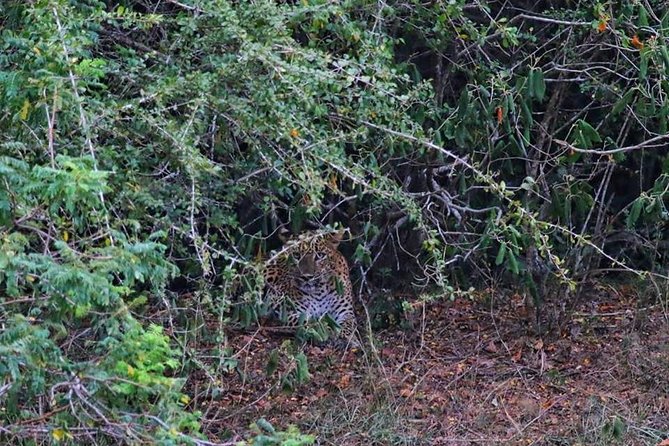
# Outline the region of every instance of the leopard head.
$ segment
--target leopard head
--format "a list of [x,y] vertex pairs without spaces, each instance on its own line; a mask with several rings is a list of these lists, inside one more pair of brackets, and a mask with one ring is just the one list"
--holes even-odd
[[317,231],[307,231],[297,236],[290,236],[290,232],[283,227],[279,232],[279,237],[284,243],[284,247],[287,257],[297,269],[300,275],[307,278],[322,274],[327,267],[330,258],[341,242],[348,229],[340,229],[336,231],[328,233],[321,233]]

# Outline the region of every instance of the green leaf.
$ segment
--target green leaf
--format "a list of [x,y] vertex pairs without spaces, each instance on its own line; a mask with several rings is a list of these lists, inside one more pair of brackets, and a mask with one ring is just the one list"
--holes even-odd
[[274,373],[277,369],[279,364],[279,353],[277,349],[273,349],[268,358],[268,360],[265,369],[266,374],[268,377],[274,374]]
[[661,54],[663,59],[665,71],[665,75],[669,73],[669,51],[664,43],[659,43],[659,46]]
[[515,102],[512,95],[511,96],[510,94],[505,96],[505,100],[504,101],[506,105],[505,106],[505,114],[509,116],[514,116],[516,115],[516,111]]
[[623,433],[624,435],[625,425],[621,418],[616,416],[613,422],[613,436],[618,440],[622,439]]
[[639,69],[640,79],[645,80],[647,76],[649,60],[649,52],[645,48],[641,50],[640,63]]
[[546,90],[546,86],[543,73],[541,69],[537,69],[533,71],[534,73],[534,80],[533,84],[534,92],[534,96],[539,102],[543,101],[545,94]]
[[128,307],[131,309],[136,309],[143,306],[148,302],[148,298],[146,294],[141,294],[128,303]]
[[527,128],[531,128],[533,124],[533,119],[531,111],[529,106],[526,101],[522,100],[521,100],[520,104],[523,118],[525,125]]
[[582,130],[583,129],[578,129],[576,133],[577,141],[580,148],[585,149],[589,149],[591,146],[590,142]]
[[496,258],[495,263],[498,267],[500,265],[504,262],[505,254],[506,256],[507,247],[506,243],[502,242],[500,245]]
[[467,113],[469,107],[470,99],[469,94],[467,88],[464,88],[461,93],[460,97],[458,101],[458,119],[463,120]]
[[516,257],[514,253],[510,251],[509,250],[507,257],[509,261],[509,267],[511,271],[513,274],[518,275],[519,273],[519,265]]
[[276,431],[272,424],[264,418],[261,418],[256,421],[256,425],[261,429],[266,432],[272,434],[274,434]]
[[639,14],[637,22],[637,26],[640,27],[647,27],[649,26],[648,17],[648,12],[645,7],[641,3],[640,5]]
[[636,88],[631,88],[618,100],[612,108],[611,113],[614,115],[616,115],[622,111],[630,101],[633,97],[636,91]]
[[296,363],[296,376],[298,383],[303,384],[307,382],[310,378],[310,374],[308,368],[308,363],[307,358],[303,352],[299,352],[295,357]]
[[587,121],[583,120],[578,120],[579,127],[585,137],[589,143],[596,142],[600,142],[602,141],[600,136],[596,129],[591,126]]

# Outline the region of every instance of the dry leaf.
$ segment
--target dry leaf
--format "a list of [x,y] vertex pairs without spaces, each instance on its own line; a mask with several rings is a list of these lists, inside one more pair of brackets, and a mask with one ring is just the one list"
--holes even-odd
[[639,35],[634,35],[631,40],[631,44],[636,48],[638,49],[642,49],[644,46],[644,45],[640,40],[638,36]]

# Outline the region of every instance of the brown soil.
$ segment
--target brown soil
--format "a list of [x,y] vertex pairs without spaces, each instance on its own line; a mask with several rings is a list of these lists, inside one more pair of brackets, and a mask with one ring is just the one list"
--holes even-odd
[[[248,437],[250,423],[263,417],[279,430],[296,424],[303,433],[315,434],[319,445],[470,445],[481,444],[536,445],[657,445],[669,436],[669,329],[666,306],[655,303],[640,304],[640,297],[629,288],[615,289],[603,286],[593,290],[563,327],[537,337],[526,306],[519,295],[490,299],[490,293],[481,293],[479,298],[416,305],[404,325],[374,332],[375,348],[368,345],[354,352],[323,346],[294,346],[284,337],[260,332],[231,335],[229,348],[235,354],[222,366],[216,354],[202,360],[209,372],[201,370],[192,373],[187,388],[193,409],[202,411],[203,429],[213,440],[232,441]],[[307,355],[310,378],[305,384],[286,385],[295,375],[295,355],[300,349]],[[279,366],[269,376],[266,369],[273,350]],[[197,345],[198,357],[205,358],[214,346]]]

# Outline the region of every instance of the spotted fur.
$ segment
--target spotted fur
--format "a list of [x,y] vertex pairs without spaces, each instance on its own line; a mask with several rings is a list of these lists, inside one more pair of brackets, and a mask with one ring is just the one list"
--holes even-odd
[[337,248],[345,231],[341,231],[323,234],[316,231],[308,231],[295,238],[286,240],[284,246],[267,261],[265,273],[266,295],[275,312],[287,314],[287,323],[295,327],[301,320],[316,319],[328,315],[342,327],[341,334],[348,340],[353,340],[356,327],[356,322],[353,307],[353,296],[347,261]]

